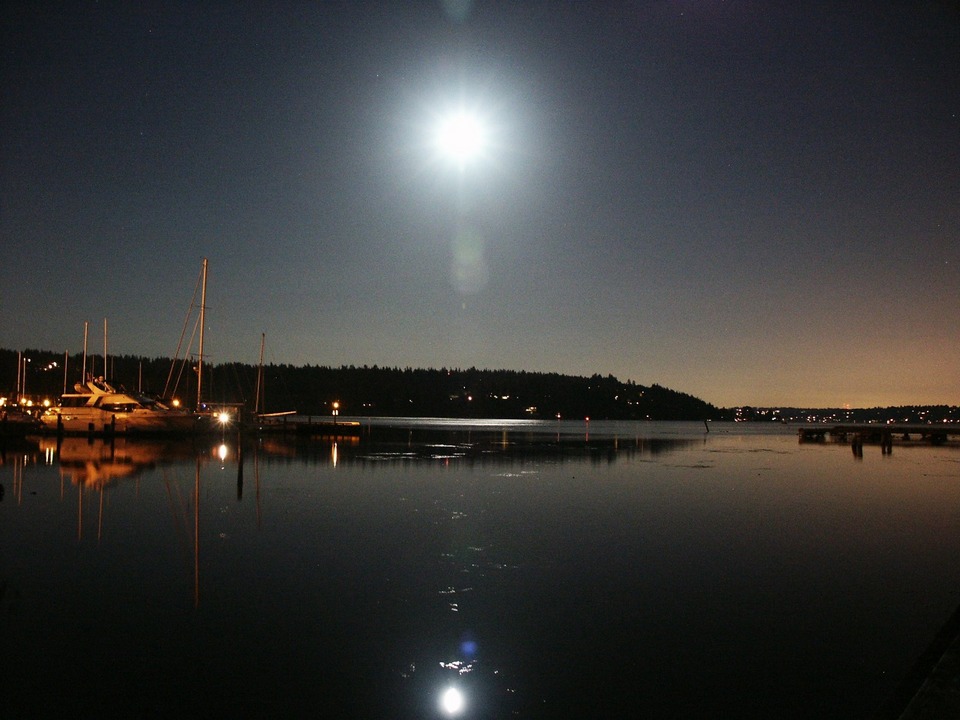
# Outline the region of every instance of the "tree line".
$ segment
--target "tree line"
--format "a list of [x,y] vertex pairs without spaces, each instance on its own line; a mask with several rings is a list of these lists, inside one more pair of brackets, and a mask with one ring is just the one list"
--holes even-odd
[[[445,368],[435,369],[271,364],[263,367],[262,410],[273,412],[293,410],[306,415],[330,414],[337,402],[340,415],[478,418],[565,418],[679,420],[723,419],[724,412],[699,398],[658,385],[644,386],[609,375],[575,376],[549,373],[501,370]],[[105,377],[112,385],[156,397],[176,395],[186,407],[196,403],[196,365],[177,365],[171,358],[147,358],[126,355],[108,356],[87,355],[87,374]],[[10,398],[24,380],[27,397],[56,401],[65,386],[69,392],[81,378],[84,357],[28,348],[18,356],[30,359],[17,374],[18,352],[0,349],[0,392]],[[259,367],[242,363],[224,363],[203,366],[202,398],[208,403],[241,403],[251,409],[255,406]]]

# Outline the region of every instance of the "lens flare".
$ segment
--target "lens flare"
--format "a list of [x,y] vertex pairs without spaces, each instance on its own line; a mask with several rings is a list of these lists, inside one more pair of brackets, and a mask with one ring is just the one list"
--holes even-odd
[[451,279],[452,283],[459,293],[467,295],[477,294],[487,285],[489,278],[489,270],[485,255],[484,238],[479,232],[471,228],[460,230],[453,240],[452,246],[451,269]]

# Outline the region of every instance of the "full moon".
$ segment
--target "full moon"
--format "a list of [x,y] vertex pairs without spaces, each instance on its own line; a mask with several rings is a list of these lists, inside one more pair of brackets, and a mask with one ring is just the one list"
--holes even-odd
[[438,147],[442,154],[459,162],[466,162],[478,156],[484,149],[487,143],[487,133],[481,121],[475,116],[465,112],[459,112],[441,119],[438,125],[436,139]]

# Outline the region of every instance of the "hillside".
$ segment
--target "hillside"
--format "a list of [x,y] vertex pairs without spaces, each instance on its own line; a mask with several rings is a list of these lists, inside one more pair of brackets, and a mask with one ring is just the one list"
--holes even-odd
[[[721,411],[705,401],[655,384],[648,387],[619,380],[611,375],[584,377],[507,370],[346,367],[271,365],[264,367],[265,405],[267,411],[295,410],[304,414],[330,414],[333,402],[339,402],[341,415],[533,418],[569,418],[679,420],[720,419]],[[109,357],[109,372],[104,373],[102,356],[87,356],[87,370],[95,375],[105,375],[113,384],[159,396],[176,386],[176,395],[187,402],[195,396],[195,370],[173,365],[171,358]],[[26,394],[38,400],[45,398],[55,401],[66,381],[69,388],[81,378],[82,356],[68,356],[65,374],[63,353],[27,349]],[[230,363],[204,367],[203,396],[208,402],[242,402],[252,408],[256,392],[257,367],[248,364]],[[16,389],[17,351],[0,350],[0,390],[10,397]]]

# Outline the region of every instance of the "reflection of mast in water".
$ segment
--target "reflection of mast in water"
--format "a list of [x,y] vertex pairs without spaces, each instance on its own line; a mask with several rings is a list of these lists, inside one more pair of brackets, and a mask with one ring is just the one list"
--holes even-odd
[[[78,483],[78,507],[77,530],[77,540],[82,542],[83,522],[83,503],[85,487],[83,483]],[[102,538],[105,486],[101,484],[98,488],[99,499],[98,506],[97,542],[100,543]]]
[[194,605],[196,609],[199,605],[199,528],[200,476],[200,458],[198,454],[196,461],[196,470],[194,496]]
[[19,507],[22,503],[23,482],[24,470],[26,462],[25,458],[19,454],[14,457],[14,494],[17,500],[17,504]]
[[256,508],[257,526],[258,530],[261,529],[261,521],[262,519],[260,497],[260,479],[258,446],[254,444],[254,462],[255,484]]
[[[181,551],[186,551],[188,538],[192,543],[192,555],[194,590],[194,606],[199,607],[200,545],[199,540],[200,518],[200,478],[201,456],[197,454],[194,486],[191,504],[191,499],[182,495],[180,482],[174,482],[172,488],[170,480],[165,480],[168,502],[180,543]],[[192,532],[188,529],[187,521],[192,503],[193,525]]]
[[242,502],[243,488],[243,444],[238,437],[237,450],[237,462],[238,466],[237,473],[237,500]]
[[98,522],[98,532],[97,536],[98,544],[100,543],[102,534],[103,505],[104,493],[104,486],[100,484],[99,493],[99,499]]

